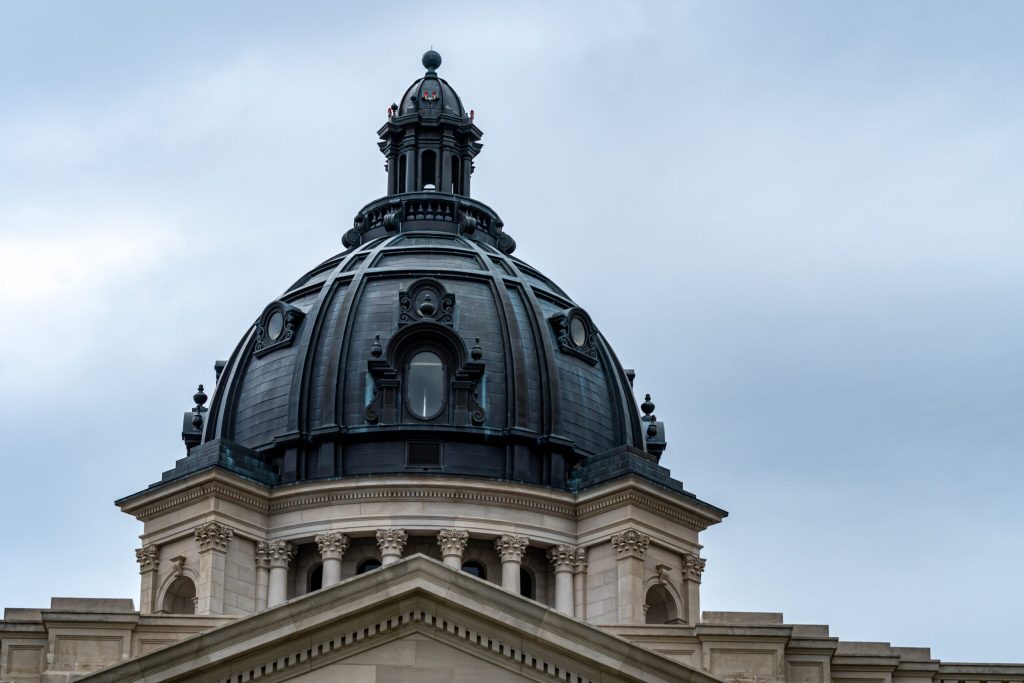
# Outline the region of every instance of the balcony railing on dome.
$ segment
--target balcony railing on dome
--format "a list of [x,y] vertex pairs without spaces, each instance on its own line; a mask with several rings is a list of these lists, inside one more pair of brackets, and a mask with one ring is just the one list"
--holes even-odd
[[462,234],[486,241],[505,253],[511,253],[515,246],[514,240],[502,231],[503,223],[498,215],[487,205],[473,199],[457,195],[428,191],[383,197],[364,206],[356,215],[353,228],[344,234],[343,245],[350,248],[386,234],[414,230],[432,230]]

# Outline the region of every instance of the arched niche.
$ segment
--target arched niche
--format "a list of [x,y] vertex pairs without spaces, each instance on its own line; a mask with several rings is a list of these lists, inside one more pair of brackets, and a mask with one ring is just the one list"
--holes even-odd
[[170,584],[164,592],[161,605],[163,613],[172,614],[194,615],[196,611],[196,586],[191,578],[183,575],[174,578]]
[[645,624],[672,624],[681,623],[679,615],[679,606],[677,600],[664,584],[656,583],[647,590],[645,597]]

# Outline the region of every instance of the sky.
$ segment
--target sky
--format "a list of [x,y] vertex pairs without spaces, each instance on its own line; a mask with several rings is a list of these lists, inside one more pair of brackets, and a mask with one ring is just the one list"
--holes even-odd
[[53,2],[0,4],[0,366],[1,605],[47,606],[50,596],[139,597],[135,549],[142,525],[113,507],[113,500],[143,489],[185,454],[179,430],[197,383],[213,384],[213,361],[226,357],[264,307],[305,271],[336,252],[356,210],[387,190],[376,140],[386,109],[421,72],[420,54],[432,45],[445,58],[440,73],[454,85],[485,134],[472,192],[500,213],[521,257],[552,278],[588,311],[666,423],[669,446],[662,460],[689,490],[731,514],[704,534],[703,610],[782,611],[788,623],[829,624],[834,637],[931,647],[933,656],[952,661],[1024,661],[1019,619],[1024,610],[1024,517],[1019,482],[1024,472],[1024,95],[1020,85],[1024,4],[1009,2],[843,2],[467,3]]

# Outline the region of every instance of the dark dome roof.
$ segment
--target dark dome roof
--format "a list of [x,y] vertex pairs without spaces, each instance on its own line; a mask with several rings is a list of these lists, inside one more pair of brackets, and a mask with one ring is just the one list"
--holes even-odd
[[226,363],[218,363],[218,384],[210,400],[200,388],[194,409],[185,415],[182,434],[190,453],[164,480],[216,463],[269,484],[330,477],[427,471],[500,478],[570,488],[592,485],[629,472],[681,490],[656,463],[665,446],[663,426],[652,413],[655,405],[645,400],[642,419],[632,394],[631,379],[591,319],[554,282],[512,255],[516,245],[493,210],[469,196],[469,182],[482,133],[470,122],[455,91],[435,75],[441,56],[429,51],[423,58],[429,72],[409,89],[397,115],[393,108],[380,132],[380,149],[388,161],[388,195],[361,208],[342,240],[348,250],[312,269],[263,310]]
[[[444,471],[512,478],[562,486],[565,481],[551,481],[551,454],[557,454],[570,466],[586,454],[602,453],[623,445],[644,448],[639,417],[626,373],[589,317],[554,283],[523,262],[475,240],[447,232],[416,231],[379,238],[329,259],[299,279],[250,328],[224,369],[211,405],[202,441],[223,438],[256,451],[271,451],[282,457],[291,446],[317,455],[296,470],[295,479],[314,478],[318,469],[346,475],[406,471],[409,440],[444,442]],[[439,345],[449,351],[453,370],[479,375],[473,389],[481,416],[432,423],[395,416],[374,421],[368,410],[381,386],[375,387],[374,362],[401,366],[404,347],[392,349],[397,340]],[[430,295],[436,310],[431,317],[416,308]],[[319,462],[319,453],[331,451],[331,467]],[[282,333],[271,321],[277,311],[283,315]]]

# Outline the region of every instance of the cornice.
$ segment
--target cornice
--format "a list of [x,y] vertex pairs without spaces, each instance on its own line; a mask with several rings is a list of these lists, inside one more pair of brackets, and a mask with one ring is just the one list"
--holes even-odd
[[631,476],[579,494],[579,502],[577,508],[577,519],[584,519],[624,505],[633,504],[652,512],[672,519],[698,531],[703,531],[711,525],[723,521],[721,517],[711,516],[698,507],[682,505],[679,498],[667,496],[647,485],[639,478]]

